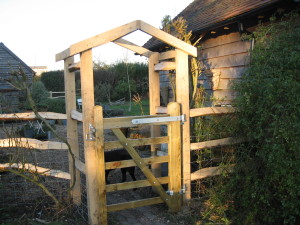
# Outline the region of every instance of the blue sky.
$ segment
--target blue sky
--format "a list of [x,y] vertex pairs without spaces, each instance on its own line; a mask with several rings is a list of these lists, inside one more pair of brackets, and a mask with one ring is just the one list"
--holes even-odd
[[[164,15],[171,15],[173,18],[194,0],[147,0],[149,1],[139,0],[36,0],[0,0],[0,42],[2,42],[25,62],[30,66],[47,66],[51,70],[64,68],[62,62],[55,63],[55,54],[67,48],[72,44],[114,28],[138,19],[142,20],[156,27],[160,27],[161,21]],[[107,44],[94,50],[93,54],[95,58],[106,63],[111,63],[126,58],[130,61],[146,61],[145,57],[134,56],[131,52],[113,44]],[[148,35],[138,31],[125,38],[141,46],[149,38]]]

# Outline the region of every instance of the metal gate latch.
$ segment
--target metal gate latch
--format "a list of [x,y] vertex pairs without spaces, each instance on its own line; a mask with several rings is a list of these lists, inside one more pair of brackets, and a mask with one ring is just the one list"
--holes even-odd
[[183,124],[186,120],[185,114],[182,114],[184,115],[169,117],[158,117],[150,118],[138,119],[134,119],[132,120],[132,124],[140,124],[157,123],[168,122],[179,121]]
[[89,131],[86,135],[86,140],[89,141],[95,141],[96,136],[95,138],[95,136],[96,130],[91,123],[90,125],[89,123]]

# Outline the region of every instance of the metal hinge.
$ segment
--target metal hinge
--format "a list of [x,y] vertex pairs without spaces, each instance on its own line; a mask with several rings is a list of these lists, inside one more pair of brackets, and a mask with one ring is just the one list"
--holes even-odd
[[96,130],[91,123],[90,125],[89,123],[89,131],[86,135],[86,140],[89,141],[95,141],[96,136],[95,138],[95,136]]
[[[183,186],[181,190],[180,188],[179,194],[181,195],[184,194],[186,190],[185,191],[185,186]],[[166,191],[167,194],[171,196],[172,196],[174,195],[174,191],[173,190],[170,190]]]
[[185,113],[184,115],[169,117],[160,117],[150,118],[138,119],[134,119],[132,120],[132,124],[140,124],[157,123],[170,122],[177,121],[181,121],[182,125],[186,120]]

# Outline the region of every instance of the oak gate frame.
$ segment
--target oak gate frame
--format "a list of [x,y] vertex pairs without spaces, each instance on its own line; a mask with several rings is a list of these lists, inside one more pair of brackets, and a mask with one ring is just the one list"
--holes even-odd
[[[72,45],[68,49],[56,54],[56,61],[64,60],[64,65],[66,101],[67,127],[67,137],[76,158],[79,158],[78,134],[77,119],[83,122],[83,136],[87,138],[91,130],[91,126],[96,128],[96,137],[95,141],[84,140],[85,164],[76,159],[75,166],[70,163],[71,184],[75,176],[76,182],[72,192],[74,203],[79,205],[81,202],[80,171],[85,171],[87,176],[89,224],[105,224],[106,219],[100,217],[106,213],[101,211],[104,203],[99,200],[104,188],[98,184],[103,183],[104,175],[99,172],[99,165],[105,166],[103,157],[99,154],[104,145],[103,138],[103,123],[96,122],[101,120],[102,108],[98,106],[95,107],[94,97],[93,76],[92,48],[111,42],[135,52],[140,55],[148,57],[149,77],[149,93],[150,115],[154,116],[161,112],[166,113],[166,109],[160,108],[160,88],[159,71],[168,70],[176,70],[176,100],[181,106],[180,114],[185,115],[186,121],[181,127],[182,170],[182,185],[185,186],[185,199],[190,199],[190,187],[191,178],[190,163],[190,123],[189,90],[188,55],[197,57],[197,49],[190,45],[165,32],[154,27],[140,20],[137,20],[103,33],[87,39]],[[142,31],[166,43],[176,49],[163,53],[153,52],[140,46],[134,44],[122,38],[124,36],[138,30]],[[80,69],[81,77],[82,115],[76,111],[76,102],[75,75],[74,71]],[[156,137],[160,131],[159,126],[152,125],[151,130],[151,136]],[[127,143],[123,136],[115,129],[113,129],[114,133],[118,136],[120,143]],[[80,63],[74,63],[74,55],[80,54]],[[154,165],[154,175],[159,177],[159,167]],[[151,144],[151,151],[155,153],[155,144]],[[124,144],[123,146],[131,153],[131,149]]]

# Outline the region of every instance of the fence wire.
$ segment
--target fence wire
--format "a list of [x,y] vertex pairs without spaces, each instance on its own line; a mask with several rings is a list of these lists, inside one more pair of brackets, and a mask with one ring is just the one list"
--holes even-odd
[[[53,205],[52,199],[46,195],[42,189],[36,185],[20,176],[4,170],[0,170],[0,207],[3,208],[17,206],[22,208],[27,207],[31,208],[32,213],[37,213],[36,217],[41,217],[43,212],[43,206]],[[64,172],[69,172],[68,150],[42,150],[17,147],[11,147],[9,148],[0,148],[0,164],[15,163],[21,168],[25,165],[30,165],[34,171],[36,167],[46,168],[50,170],[58,170]],[[70,180],[46,176],[36,173],[29,173],[24,170],[23,173],[28,176],[41,182],[58,199],[62,201],[66,200],[68,196],[67,191],[70,185]],[[0,131],[0,139],[6,139],[14,136],[14,140],[19,139],[15,137],[19,135],[18,130],[28,124],[27,122],[7,122],[2,124]],[[57,130],[65,130],[63,125],[55,125]]]
[[[208,176],[198,180],[192,181],[192,198],[202,200],[208,199],[213,191],[215,186],[223,182],[224,182],[224,178],[230,171],[232,164],[234,164],[234,159],[235,145],[228,145],[226,146],[221,146],[209,147],[192,151],[191,156],[191,171],[194,172],[199,170],[205,172],[211,168],[214,169],[220,168],[220,175],[213,176],[207,175]],[[235,118],[234,114],[223,115],[207,116],[195,118],[192,122],[193,124],[191,140],[194,143],[209,141],[231,137],[233,136],[233,127],[235,122]]]

